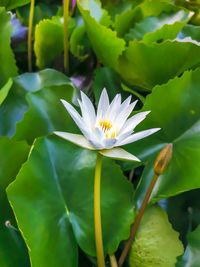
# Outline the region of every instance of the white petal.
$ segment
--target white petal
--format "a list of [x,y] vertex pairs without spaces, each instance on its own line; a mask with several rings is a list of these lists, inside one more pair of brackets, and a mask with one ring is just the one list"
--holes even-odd
[[136,141],[146,137],[158,131],[159,130],[161,129],[159,128],[153,128],[148,130],[147,130],[136,133],[128,137],[124,140],[123,141],[118,143],[117,146],[125,145]]
[[105,118],[106,119],[108,119],[112,121],[114,120],[118,113],[118,109],[120,108],[121,104],[121,95],[119,94],[118,93],[112,101],[109,108],[106,113]]
[[143,121],[150,112],[151,111],[147,111],[145,112],[141,112],[133,116],[126,121],[124,125],[119,134],[119,135],[123,134],[132,130],[134,130],[135,127],[142,121]]
[[104,147],[105,149],[109,149],[113,147],[115,144],[117,140],[112,138],[108,138],[104,139],[104,140],[103,144],[104,142]]
[[61,100],[61,101],[74,121],[77,125],[83,134],[87,137],[88,133],[87,127],[84,123],[82,118],[78,112],[77,112],[73,106],[66,101],[65,100]]
[[122,129],[123,126],[125,122],[133,110],[137,102],[137,100],[135,101],[129,105],[126,109],[121,110],[119,114],[117,116],[115,122],[116,126],[117,124],[119,128],[118,128],[119,130]]
[[87,96],[86,94],[81,91],[81,94],[82,104],[79,100],[79,103],[81,110],[83,118],[86,123],[91,126],[95,124],[96,118],[95,110],[93,105],[91,101]]
[[118,145],[122,143],[121,142],[131,135],[132,133],[133,135],[133,130],[131,130],[129,131],[124,133],[117,136],[117,141],[115,146],[120,146]]
[[138,158],[121,148],[114,148],[106,150],[101,150],[98,152],[104,156],[109,157],[115,159],[121,160],[134,161],[141,161]]
[[121,105],[120,109],[121,111],[129,106],[129,105],[131,101],[132,96],[129,96]]
[[106,113],[107,110],[109,106],[109,100],[107,92],[105,88],[104,88],[101,94],[98,105],[97,112],[97,116],[98,118],[96,119],[100,119],[99,118],[100,113],[102,116],[105,112]]
[[83,135],[69,133],[67,132],[62,132],[56,131],[53,133],[60,137],[73,143],[81,147],[91,150],[95,150],[95,149],[88,141]]

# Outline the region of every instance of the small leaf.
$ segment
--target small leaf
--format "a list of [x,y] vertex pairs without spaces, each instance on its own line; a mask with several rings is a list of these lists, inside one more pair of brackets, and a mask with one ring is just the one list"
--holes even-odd
[[178,232],[174,231],[171,225],[168,220],[167,214],[159,207],[152,207],[146,210],[141,223],[134,242],[131,249],[130,253],[129,260],[130,267],[140,266],[141,267],[153,267],[157,266],[162,267],[170,267],[175,266],[176,261],[176,257],[183,253],[183,246],[181,242],[178,237]]

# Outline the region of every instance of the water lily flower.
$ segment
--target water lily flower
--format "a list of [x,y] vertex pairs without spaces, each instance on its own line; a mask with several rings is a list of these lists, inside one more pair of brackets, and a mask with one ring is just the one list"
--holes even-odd
[[78,113],[74,107],[65,100],[61,100],[70,115],[79,128],[83,135],[69,133],[67,132],[53,132],[57,135],[65,139],[82,147],[92,150],[98,150],[99,153],[105,156],[117,159],[139,161],[139,159],[133,155],[119,147],[134,142],[150,135],[161,129],[159,128],[154,128],[134,133],[135,127],[142,121],[143,121],[150,111],[141,112],[129,118],[137,102],[137,101],[131,103],[131,96],[127,98],[124,102],[121,102],[121,95],[117,94],[110,104],[106,89],[103,89],[99,101],[98,106],[96,111],[90,99],[81,90],[81,100],[78,100],[79,105],[81,110],[82,116]]

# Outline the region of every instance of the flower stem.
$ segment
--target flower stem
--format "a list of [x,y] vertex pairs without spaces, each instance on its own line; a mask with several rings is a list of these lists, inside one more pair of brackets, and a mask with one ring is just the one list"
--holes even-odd
[[140,224],[141,220],[143,216],[149,200],[152,192],[159,176],[164,173],[168,166],[171,160],[172,156],[172,151],[173,147],[172,144],[167,144],[160,152],[157,157],[154,163],[154,175],[149,185],[146,193],[141,206],[137,215],[134,223],[132,227],[130,236],[123,250],[118,262],[119,266],[120,267],[122,266],[127,256]]
[[30,73],[32,70],[32,36],[33,26],[33,22],[34,10],[35,0],[31,0],[29,16],[28,34],[28,69]]
[[118,266],[115,255],[113,254],[111,255],[109,255],[110,261],[110,263],[111,267],[118,267]]
[[68,26],[69,10],[69,0],[64,0],[64,38],[63,42],[65,43],[63,43],[64,49],[64,68],[65,72],[68,72],[69,70],[69,60],[68,49],[69,45],[68,40]]
[[104,257],[103,244],[102,232],[101,219],[101,214],[100,197],[100,193],[101,177],[102,161],[102,157],[99,152],[98,154],[97,152],[96,166],[95,170],[94,185],[94,221],[95,235],[96,251],[98,267],[105,267]]
[[133,241],[135,237],[135,235],[140,224],[140,222],[142,218],[146,207],[148,203],[148,201],[151,195],[152,191],[159,176],[158,174],[154,174],[154,175],[149,186],[147,190],[147,192],[143,201],[140,209],[136,217],[135,221],[131,230],[131,233],[129,238],[123,250],[118,262],[119,266],[120,267],[122,266],[126,258],[131,246]]

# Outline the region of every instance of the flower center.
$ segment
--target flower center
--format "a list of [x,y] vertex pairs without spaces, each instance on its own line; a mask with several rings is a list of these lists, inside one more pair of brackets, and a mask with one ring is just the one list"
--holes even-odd
[[112,139],[116,138],[117,133],[115,129],[113,129],[113,126],[109,120],[100,120],[99,123],[99,125],[104,133],[106,138],[112,138]]
[[102,120],[98,122],[100,123],[99,124],[103,131],[105,132],[109,131],[112,127],[112,123],[111,125],[110,121],[106,120]]

